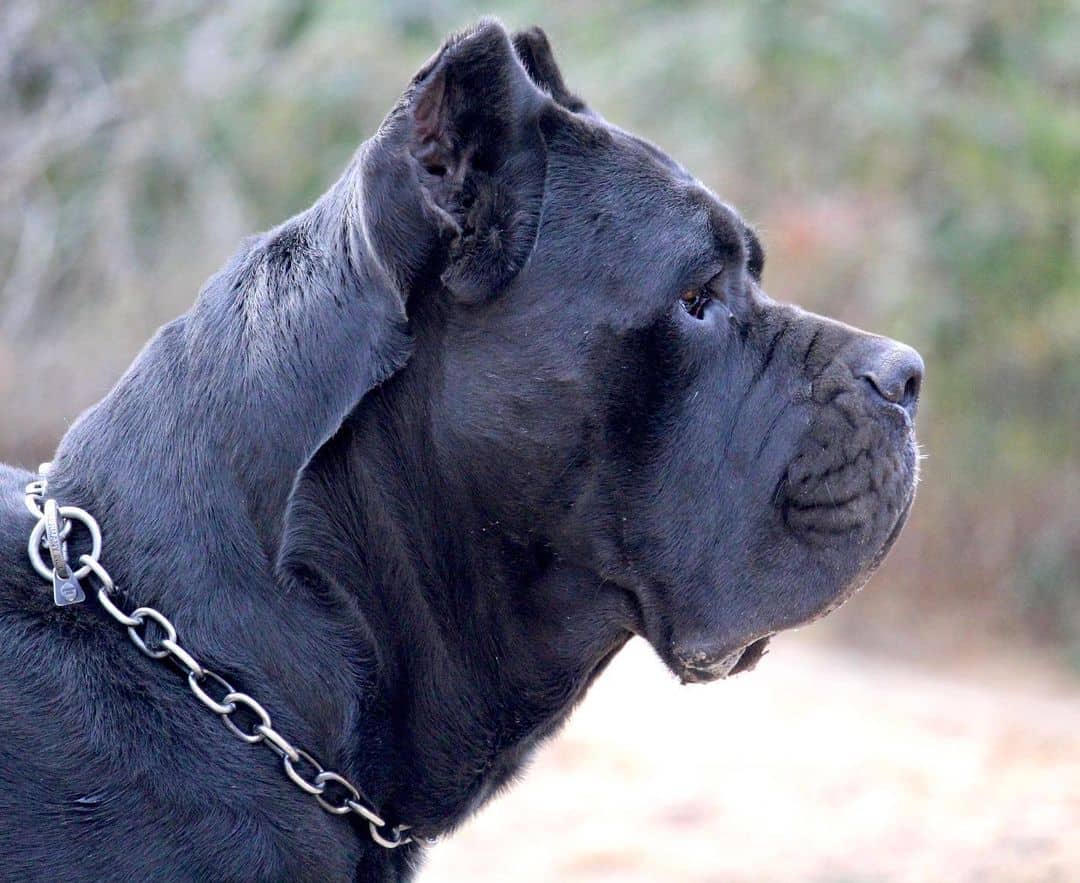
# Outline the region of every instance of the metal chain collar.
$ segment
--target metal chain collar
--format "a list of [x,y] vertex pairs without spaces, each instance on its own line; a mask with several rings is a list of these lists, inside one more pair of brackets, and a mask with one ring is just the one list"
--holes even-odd
[[[29,537],[28,554],[34,569],[54,586],[54,602],[62,607],[86,600],[80,581],[91,576],[98,585],[96,597],[103,609],[126,630],[132,642],[144,655],[159,661],[171,660],[180,668],[194,697],[220,717],[231,734],[249,744],[263,743],[280,756],[285,774],[300,789],[313,797],[322,809],[334,815],[356,814],[368,822],[371,839],[388,850],[419,840],[434,842],[434,838],[404,835],[409,825],[388,827],[388,823],[369,806],[361,791],[341,774],[324,768],[309,752],[295,746],[273,726],[269,712],[251,696],[234,688],[226,679],[200,663],[179,641],[177,630],[170,620],[153,607],[140,607],[127,614],[113,600],[114,582],[99,560],[101,549],[101,531],[94,517],[79,507],[61,506],[47,496],[48,462],[39,467],[40,477],[25,487],[25,502],[28,509],[38,520]],[[66,541],[76,521],[89,531],[92,551],[79,557],[77,570],[68,563]],[[154,645],[145,624],[150,620],[166,635]],[[240,710],[254,718],[254,725],[247,729],[232,718]],[[206,690],[211,684],[223,694],[217,700]],[[49,552],[52,567],[42,558],[43,549]]]

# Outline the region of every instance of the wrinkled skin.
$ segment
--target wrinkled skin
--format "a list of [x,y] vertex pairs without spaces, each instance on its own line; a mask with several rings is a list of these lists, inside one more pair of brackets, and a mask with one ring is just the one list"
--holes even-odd
[[[192,311],[163,327],[108,396],[78,420],[61,442],[49,478],[49,494],[98,518],[118,604],[155,606],[175,621],[183,647],[266,707],[280,733],[361,788],[370,808],[423,836],[450,831],[508,781],[631,636],[642,635],[683,682],[710,681],[754,666],[770,635],[825,614],[862,585],[896,538],[910,506],[917,474],[913,424],[923,366],[913,349],[770,300],[762,290],[763,250],[745,221],[661,151],[608,123],[567,90],[541,31],[510,35],[487,21],[446,41],[336,184],[309,210],[247,243],[205,287]],[[25,557],[32,520],[20,497],[30,473],[0,468],[0,878],[16,880],[406,881],[420,864],[420,843],[384,850],[358,815],[329,815],[286,779],[275,754],[234,740],[170,666],[145,659],[94,602],[59,609]],[[88,547],[78,529],[68,540],[73,557]]]
[[[763,253],[755,235],[740,216],[663,152],[603,121],[567,91],[544,43],[530,53],[526,34],[517,43],[531,73],[556,100],[540,99],[520,80],[507,90],[511,124],[502,142],[480,144],[506,171],[477,173],[445,146],[427,183],[437,201],[456,174],[470,199],[507,202],[504,215],[485,219],[491,227],[469,232],[480,241],[491,228],[505,240],[501,254],[514,252],[519,237],[532,246],[523,267],[507,280],[499,260],[484,266],[483,298],[470,291],[432,305],[418,296],[411,306],[418,348],[436,363],[442,383],[426,390],[438,471],[459,477],[503,535],[587,571],[605,590],[626,592],[634,599],[633,631],[644,635],[684,680],[709,680],[739,666],[742,649],[755,645],[740,667],[752,665],[769,635],[824,615],[864,583],[898,533],[913,498],[917,463],[912,423],[921,381],[922,362],[912,349],[770,299],[762,289]],[[679,295],[707,286],[712,299],[697,316],[688,312]],[[535,230],[519,216],[538,211]],[[425,143],[417,153],[429,161],[433,147]],[[458,271],[452,256],[443,280]]]

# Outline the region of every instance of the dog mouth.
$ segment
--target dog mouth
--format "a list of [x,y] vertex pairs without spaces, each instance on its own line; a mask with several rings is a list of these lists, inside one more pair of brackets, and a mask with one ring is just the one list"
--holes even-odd
[[[645,638],[681,684],[706,684],[753,670],[768,651],[771,638],[779,632],[808,625],[833,612],[858,592],[883,560],[903,528],[914,499],[918,473],[918,457],[913,433],[907,431],[901,440],[890,439],[884,451],[871,451],[867,456],[823,476],[813,475],[803,486],[803,499],[792,500],[793,490],[786,471],[774,495],[769,530],[787,530],[780,535],[791,555],[755,569],[751,578],[736,569],[734,578],[711,563],[676,583],[644,581],[620,585],[628,597],[628,630]],[[731,600],[721,599],[706,587],[730,583]],[[786,587],[786,594],[770,590],[773,583]],[[793,525],[792,513],[806,520]],[[739,609],[725,613],[725,603]],[[735,566],[743,559],[734,553]]]
[[888,445],[881,451],[865,451],[851,463],[832,464],[820,475],[804,476],[792,482],[791,470],[785,472],[774,495],[786,527],[796,536],[813,546],[833,547],[846,542],[855,544],[865,551],[881,549],[875,560],[879,562],[899,534],[918,481],[918,458],[914,435],[908,432],[901,442]]
[[685,660],[680,663],[678,673],[680,680],[683,684],[696,683],[708,683],[752,670],[766,654],[771,635],[755,640],[731,652],[710,660]]

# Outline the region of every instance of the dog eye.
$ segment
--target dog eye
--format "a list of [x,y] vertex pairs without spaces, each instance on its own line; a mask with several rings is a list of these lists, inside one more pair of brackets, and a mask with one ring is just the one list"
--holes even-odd
[[705,308],[711,299],[711,295],[707,287],[686,290],[680,297],[681,302],[683,307],[689,315],[699,320],[703,318]]
[[723,299],[722,294],[713,284],[721,274],[716,274],[709,282],[702,286],[684,291],[680,296],[680,301],[683,307],[689,315],[696,319],[703,320],[705,310],[710,302]]

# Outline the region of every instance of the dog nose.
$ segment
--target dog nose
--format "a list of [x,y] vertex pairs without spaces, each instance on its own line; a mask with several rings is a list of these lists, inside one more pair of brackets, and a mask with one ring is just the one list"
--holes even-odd
[[903,406],[909,413],[913,413],[918,401],[924,373],[924,363],[918,352],[909,346],[890,340],[876,352],[861,375],[879,396],[889,402]]

